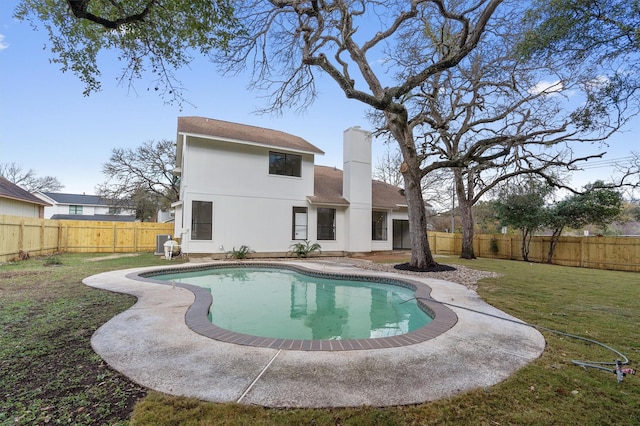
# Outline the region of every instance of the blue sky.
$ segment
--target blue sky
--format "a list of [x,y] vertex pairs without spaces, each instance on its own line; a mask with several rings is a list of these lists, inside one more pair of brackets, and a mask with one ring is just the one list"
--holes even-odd
[[[136,92],[115,84],[121,67],[114,59],[101,62],[103,90],[88,97],[83,96],[83,85],[75,75],[61,72],[58,65],[48,62],[51,55],[44,47],[49,45],[45,30],[34,31],[27,23],[14,20],[12,14],[17,0],[3,1],[0,14],[0,163],[17,163],[25,169],[34,169],[38,176],[52,175],[64,184],[63,192],[93,194],[95,186],[105,180],[100,168],[108,159],[113,148],[134,148],[148,140],[175,139],[177,116],[196,115],[275,129],[302,137],[325,151],[325,155],[317,158],[315,163],[342,168],[342,132],[352,126],[371,127],[365,117],[366,107],[357,101],[346,99],[329,78],[320,76],[321,92],[314,105],[301,114],[290,110],[282,116],[260,116],[255,114],[256,107],[265,105],[260,93],[247,91],[248,77],[225,78],[220,76],[213,65],[203,59],[196,61],[191,68],[180,71],[179,76],[186,90],[185,97],[194,105],[168,105],[152,90],[148,92],[149,80],[135,82]],[[638,134],[640,118],[611,140],[605,160],[623,158],[640,149]],[[573,184],[580,185],[598,178],[607,178],[610,173],[609,160],[574,177]],[[380,141],[374,141],[373,167],[386,149]]]

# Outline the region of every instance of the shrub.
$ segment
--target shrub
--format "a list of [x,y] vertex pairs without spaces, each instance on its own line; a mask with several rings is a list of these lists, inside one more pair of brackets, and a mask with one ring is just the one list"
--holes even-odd
[[305,242],[300,242],[293,244],[289,247],[292,249],[288,252],[295,255],[299,258],[306,258],[312,253],[316,251],[321,252],[321,246],[317,243],[312,244],[307,240],[303,241]]
[[243,245],[240,248],[236,250],[235,246],[231,251],[227,252],[227,256],[229,256],[235,259],[246,259],[248,255],[249,254],[255,252],[248,247],[249,246]]
[[50,256],[48,256],[45,261],[44,265],[47,266],[61,265],[62,263],[61,259],[58,257],[54,255]]
[[495,237],[491,237],[490,241],[490,245],[489,247],[490,251],[494,256],[498,254],[499,252],[499,248],[498,241]]

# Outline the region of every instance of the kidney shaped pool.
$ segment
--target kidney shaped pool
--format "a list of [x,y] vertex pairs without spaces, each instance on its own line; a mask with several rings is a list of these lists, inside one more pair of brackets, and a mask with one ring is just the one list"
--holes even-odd
[[[194,331],[222,340],[231,340],[236,343],[271,347],[277,341],[286,349],[369,349],[372,341],[387,347],[411,344],[433,337],[436,330],[444,331],[454,324],[456,318],[452,311],[429,298],[430,289],[424,284],[404,280],[355,275],[324,274],[288,265],[243,263],[228,264],[167,271],[156,271],[140,274],[145,279],[187,288],[196,294],[196,301],[187,314],[187,323],[197,324]],[[211,327],[202,326],[203,316],[208,317]],[[323,344],[312,345],[313,341],[330,341]],[[427,327],[438,318],[436,327]]]

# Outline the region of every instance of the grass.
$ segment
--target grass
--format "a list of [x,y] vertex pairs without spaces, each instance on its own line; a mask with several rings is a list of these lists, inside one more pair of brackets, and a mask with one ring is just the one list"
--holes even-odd
[[[435,402],[410,406],[381,408],[371,407],[325,409],[271,409],[233,404],[219,404],[165,395],[140,388],[106,366],[90,349],[89,338],[98,326],[133,303],[133,298],[84,287],[80,282],[83,277],[106,270],[166,263],[149,255],[87,263],[87,255],[59,255],[61,266],[44,266],[44,258],[0,266],[0,364],[0,424],[58,423],[88,424],[179,425],[269,425],[273,424],[358,425],[453,424],[494,425],[594,425],[605,424],[640,425],[640,376],[629,376],[620,384],[612,373],[575,366],[570,360],[614,361],[616,355],[596,345],[546,332],[547,348],[541,357],[498,385],[469,392]],[[640,299],[640,274],[562,267],[550,265],[488,259],[469,261],[452,257],[440,259],[444,263],[500,272],[503,276],[482,281],[477,292],[487,302],[527,322],[598,340],[626,354],[637,370],[640,356],[640,316],[637,304]],[[448,380],[445,372],[435,380]]]
[[147,265],[164,264],[151,254],[122,258],[110,259],[105,256],[92,255],[60,255],[32,259],[0,265],[0,424],[126,424],[133,406],[147,391],[111,369],[92,351],[90,344],[91,335],[98,327],[115,315],[131,306],[135,301],[134,297],[92,289],[80,283],[84,277],[104,271]]

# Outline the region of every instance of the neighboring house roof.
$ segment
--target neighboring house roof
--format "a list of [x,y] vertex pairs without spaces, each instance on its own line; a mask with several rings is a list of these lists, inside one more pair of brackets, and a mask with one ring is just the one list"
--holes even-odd
[[89,205],[110,206],[111,204],[108,200],[99,196],[95,195],[73,194],[66,193],[62,193],[42,192],[42,194],[49,198],[53,201],[59,204],[80,205]]
[[303,152],[318,154],[324,154],[324,152],[304,139],[284,132],[242,124],[201,117],[188,116],[190,117],[178,117],[178,134],[182,133],[202,136],[211,138],[214,137],[252,143]]
[[[307,198],[313,204],[318,204],[341,205],[348,206],[349,202],[343,197],[343,171],[334,167],[322,166],[316,165],[314,169],[315,173],[314,186],[314,195]],[[407,205],[406,199],[401,188],[376,180],[372,180],[372,207],[382,209],[395,209],[399,207],[403,207]]]
[[121,215],[78,215],[60,214],[56,214],[51,217],[51,219],[56,220],[76,220],[99,221],[122,222],[133,222],[136,220],[135,216]]
[[0,177],[0,197],[35,204],[45,206],[49,206],[50,204],[46,202],[1,176]]

